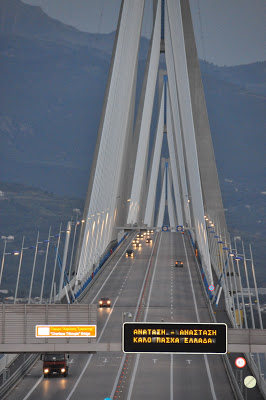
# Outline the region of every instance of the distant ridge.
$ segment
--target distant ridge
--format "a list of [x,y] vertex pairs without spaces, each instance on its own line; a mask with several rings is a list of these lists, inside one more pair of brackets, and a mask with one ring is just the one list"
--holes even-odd
[[[32,191],[32,196],[42,196],[43,204],[48,200],[59,205],[64,202],[52,198],[51,192],[62,197],[85,197],[101,111],[114,37],[114,33],[99,35],[81,32],[47,16],[39,7],[27,5],[18,0],[0,0],[0,179],[2,190],[14,193],[1,209],[1,229],[7,234],[12,216],[12,226],[18,226],[17,213],[21,219],[20,235],[28,232],[21,232],[27,218],[30,229],[37,219],[41,226],[47,209],[38,209],[39,203],[33,208],[34,199],[22,204],[20,194]],[[265,199],[265,133],[266,61],[232,67],[220,67],[201,60],[200,63],[219,176],[231,234],[247,238],[247,243],[253,243],[254,253],[260,267],[261,282],[265,285]],[[149,41],[142,37],[140,46],[139,69],[137,95],[139,95]],[[24,185],[34,186],[47,193],[27,189]],[[68,199],[70,212],[76,206]],[[58,214],[58,208],[53,208],[54,215]]]

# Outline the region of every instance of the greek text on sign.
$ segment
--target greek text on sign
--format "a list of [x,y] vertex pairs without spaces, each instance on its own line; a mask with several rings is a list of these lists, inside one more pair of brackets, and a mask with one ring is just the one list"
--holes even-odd
[[123,339],[122,348],[125,353],[174,353],[225,354],[227,351],[227,324],[217,323],[157,323],[149,322],[145,323],[127,322],[123,324]]
[[64,325],[66,326],[58,325],[36,325],[35,330],[35,337],[38,338],[73,338],[78,337],[76,338],[87,337],[96,337],[96,325]]

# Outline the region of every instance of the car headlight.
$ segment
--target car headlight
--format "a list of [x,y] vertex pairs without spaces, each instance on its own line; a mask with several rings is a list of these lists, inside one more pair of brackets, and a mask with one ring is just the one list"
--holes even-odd
[[43,372],[46,374],[49,373],[49,369],[47,368],[45,369],[44,370]]
[[99,300],[99,304],[102,304],[104,302],[100,301]]
[[112,302],[109,300],[108,299],[107,304],[110,304]]
[[61,368],[61,373],[64,373],[66,371],[65,368]]

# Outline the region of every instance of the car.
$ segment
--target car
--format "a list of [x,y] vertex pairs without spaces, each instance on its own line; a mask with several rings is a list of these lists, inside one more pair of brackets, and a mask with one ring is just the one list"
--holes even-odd
[[102,297],[99,301],[99,307],[111,307],[111,301],[110,299],[106,297]]
[[175,266],[178,267],[183,267],[183,261],[178,260],[175,262]]
[[152,241],[152,239],[148,237],[147,236],[146,243],[151,243]]
[[132,249],[128,249],[126,252],[126,257],[132,257],[133,259],[133,250]]
[[144,237],[143,233],[138,233],[137,236],[137,238],[143,238]]
[[133,239],[132,243],[133,243],[134,246],[136,243],[139,243],[139,239]]
[[141,247],[142,245],[142,244],[138,242],[138,243],[135,244],[136,247]]

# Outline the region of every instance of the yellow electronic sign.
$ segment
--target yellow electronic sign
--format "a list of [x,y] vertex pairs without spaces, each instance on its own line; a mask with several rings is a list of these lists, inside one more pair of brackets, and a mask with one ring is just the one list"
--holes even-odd
[[96,325],[63,325],[65,326],[59,325],[36,325],[35,330],[35,338],[67,338],[96,337]]
[[128,322],[123,324],[123,339],[122,348],[125,353],[188,353],[211,354],[225,354],[227,351],[227,325],[222,323],[158,323],[150,322],[144,323]]

